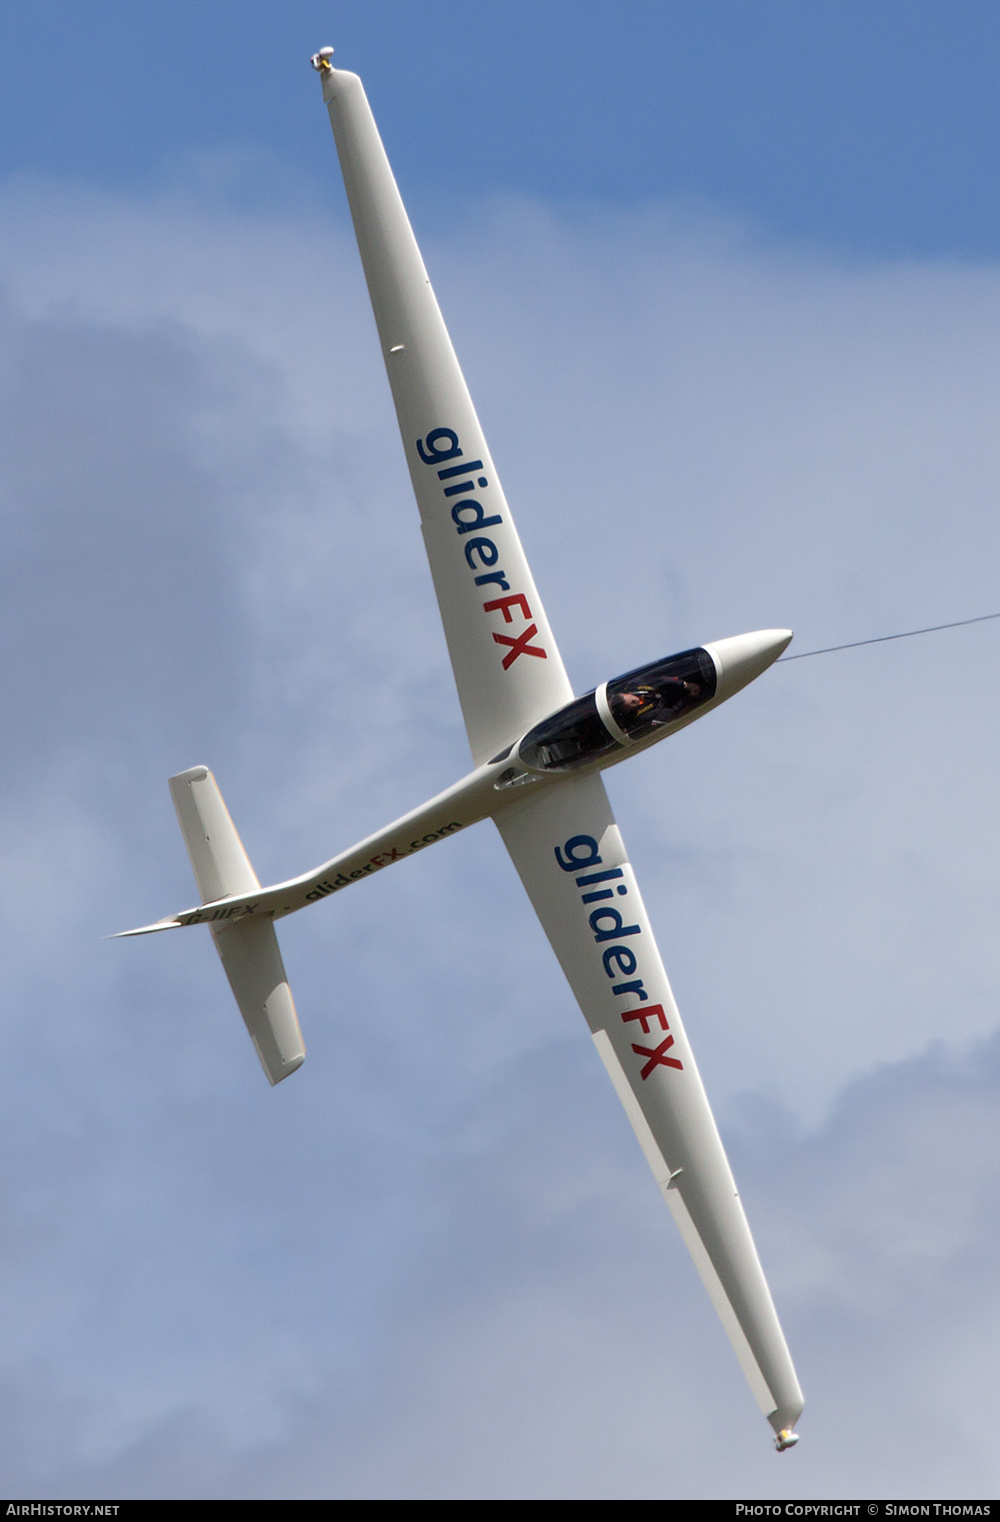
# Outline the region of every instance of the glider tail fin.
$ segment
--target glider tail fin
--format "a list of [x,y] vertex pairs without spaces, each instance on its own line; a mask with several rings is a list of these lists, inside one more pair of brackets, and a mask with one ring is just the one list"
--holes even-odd
[[[239,1007],[269,1082],[274,1086],[300,1066],[306,1053],[272,922],[247,916],[219,927],[211,926],[213,939]],[[170,791],[203,903],[258,889],[260,885],[210,770],[201,765],[170,778]]]

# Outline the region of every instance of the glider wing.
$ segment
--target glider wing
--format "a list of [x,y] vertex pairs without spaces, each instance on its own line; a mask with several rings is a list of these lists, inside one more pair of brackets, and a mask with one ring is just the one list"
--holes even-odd
[[783,1441],[802,1410],[802,1395],[726,1157],[601,777],[592,775],[516,801],[495,816],[500,833],[590,1027],[595,1044],[761,1408]]
[[408,464],[421,516],[423,533],[474,762],[479,765],[573,695],[477,417],[359,78],[324,64],[320,72]]

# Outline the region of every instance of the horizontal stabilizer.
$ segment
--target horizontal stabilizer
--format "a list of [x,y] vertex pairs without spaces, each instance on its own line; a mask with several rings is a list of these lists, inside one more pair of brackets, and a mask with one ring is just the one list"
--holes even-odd
[[[242,1015],[270,1083],[275,1085],[303,1063],[305,1051],[273,924],[247,916],[211,929],[214,941]],[[255,891],[260,885],[211,772],[202,765],[170,778],[171,793],[203,903]],[[172,928],[171,920],[144,929]]]
[[274,1085],[295,1071],[304,1062],[305,1050],[290,989],[286,977],[274,927],[270,922],[246,918],[219,930],[213,930],[213,939],[248,1030],[270,1083]]
[[260,885],[224,802],[214,777],[208,768],[199,765],[169,779],[170,790],[203,904],[255,889]]

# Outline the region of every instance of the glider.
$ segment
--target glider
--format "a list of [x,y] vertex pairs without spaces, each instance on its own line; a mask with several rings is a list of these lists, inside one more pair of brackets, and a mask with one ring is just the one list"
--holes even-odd
[[600,773],[690,724],[735,694],[774,662],[792,638],[788,630],[767,630],[724,639],[659,660],[574,697],[359,78],[332,67],[329,47],[311,60],[321,77],[413,486],[475,769],[445,792],[304,876],[261,889],[211,772],[201,765],[170,779],[170,786],[202,904],[124,936],[206,923],[269,1081],[279,1083],[303,1063],[305,1051],[273,923],[486,818],[493,818],[588,1024],[602,1060],[781,1451],[794,1445],[802,1395],[731,1172]]

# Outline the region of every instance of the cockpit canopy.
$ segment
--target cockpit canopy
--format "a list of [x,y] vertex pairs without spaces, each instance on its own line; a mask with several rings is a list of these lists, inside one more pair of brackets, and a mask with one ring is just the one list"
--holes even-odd
[[606,701],[615,725],[632,741],[644,739],[657,729],[675,723],[712,699],[715,695],[717,680],[716,665],[708,651],[700,646],[636,670],[606,685]]
[[622,748],[618,740],[607,730],[597,710],[595,693],[592,691],[563,708],[540,723],[521,741],[517,756],[523,764],[534,770],[545,771],[573,769],[605,754]]
[[534,727],[519,744],[518,757],[524,765],[536,771],[569,771],[643,740],[685,718],[714,698],[717,678],[715,663],[707,650],[699,647],[639,668],[573,701]]

